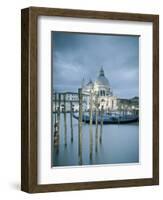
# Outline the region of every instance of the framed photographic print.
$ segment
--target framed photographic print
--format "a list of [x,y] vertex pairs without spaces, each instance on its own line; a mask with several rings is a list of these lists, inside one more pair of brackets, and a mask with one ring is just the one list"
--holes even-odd
[[159,15],[76,10],[49,8],[30,7],[22,10],[21,14],[22,24],[22,55],[22,75],[21,92],[22,96],[21,157],[21,190],[30,193],[90,189],[155,185],[159,185],[159,19]]

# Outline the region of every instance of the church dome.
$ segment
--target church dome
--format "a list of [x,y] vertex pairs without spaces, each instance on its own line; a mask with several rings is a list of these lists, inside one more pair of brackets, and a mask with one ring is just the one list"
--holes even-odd
[[82,86],[83,90],[83,93],[88,93],[89,94],[92,89],[93,89],[94,85],[91,79],[83,88]]
[[105,87],[109,87],[109,82],[107,78],[105,76],[103,68],[101,68],[99,72],[99,74],[97,80],[95,82],[96,85]]

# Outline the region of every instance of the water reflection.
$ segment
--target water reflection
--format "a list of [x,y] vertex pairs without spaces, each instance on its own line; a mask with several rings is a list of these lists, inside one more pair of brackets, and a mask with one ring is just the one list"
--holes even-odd
[[[78,133],[78,121],[73,118],[71,123],[71,115],[65,119],[64,112],[60,117],[60,124],[61,122],[59,137],[58,145],[54,145],[52,142],[53,148],[53,166],[72,166],[76,165],[105,164],[131,163],[139,162],[139,128],[138,123],[135,123],[119,125],[115,124],[116,125],[102,125],[104,126],[99,125],[98,128],[94,125],[90,128],[90,125],[83,123],[82,126],[82,133],[81,137]],[[65,128],[65,122],[66,124],[66,131]]]

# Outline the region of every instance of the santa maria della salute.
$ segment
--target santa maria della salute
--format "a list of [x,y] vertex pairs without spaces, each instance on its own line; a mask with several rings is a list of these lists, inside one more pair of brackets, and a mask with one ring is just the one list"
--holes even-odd
[[107,111],[112,110],[116,110],[118,108],[117,105],[117,97],[113,95],[113,91],[111,90],[110,85],[108,80],[105,76],[105,74],[103,69],[102,66],[99,72],[98,76],[94,83],[90,80],[86,85],[83,85],[82,89],[83,93],[89,95],[92,91],[94,98],[97,98],[97,104],[99,105],[99,109],[103,108],[103,109]]
[[[129,99],[118,97],[114,95],[113,88],[111,88],[109,81],[105,74],[103,67],[102,66],[99,70],[97,77],[95,81],[89,80],[86,84],[84,77],[83,79],[80,87],[82,95],[82,110],[86,112],[90,110],[90,105],[92,105],[92,109],[94,112],[97,108],[100,110],[102,110],[107,113],[112,112],[118,112],[132,114],[138,114],[139,110],[139,98],[136,96]],[[79,112],[79,95],[78,91],[63,91],[61,92],[54,92],[53,95],[53,112],[57,109],[61,110],[59,111],[64,111],[66,108],[66,112],[70,112],[72,108],[73,112]],[[92,101],[90,104],[90,100]]]

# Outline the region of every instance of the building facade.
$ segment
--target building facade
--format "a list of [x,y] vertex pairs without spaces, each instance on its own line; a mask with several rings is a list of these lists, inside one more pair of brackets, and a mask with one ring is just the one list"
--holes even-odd
[[[83,94],[88,94],[89,96],[92,92],[93,98],[94,103],[96,100],[96,105],[97,107],[97,104],[99,109],[103,108],[106,111],[115,110],[118,108],[117,105],[117,97],[113,95],[113,93],[110,86],[109,82],[105,75],[103,68],[101,68],[99,72],[98,76],[94,83],[90,80],[87,84],[82,87]],[[89,103],[88,105],[88,110],[89,108]]]
[[[94,82],[91,80],[87,83],[82,82],[81,88],[82,90],[82,101],[83,111],[89,111],[90,107],[90,102],[92,99],[92,104],[93,110],[97,109],[97,107],[100,111],[102,108],[105,112],[116,111],[123,111],[132,113],[134,112],[138,113],[139,111],[139,99],[140,98],[136,97],[129,99],[125,99],[119,98],[113,94],[113,92],[108,79],[106,77],[103,69],[102,66],[95,81]],[[78,91],[76,92],[75,92],[53,93],[53,111],[55,112],[58,108],[60,105],[60,111],[64,111],[65,106],[68,113],[73,108],[73,112],[74,111],[78,112],[79,108],[79,98]],[[71,107],[72,104],[72,108]]]

